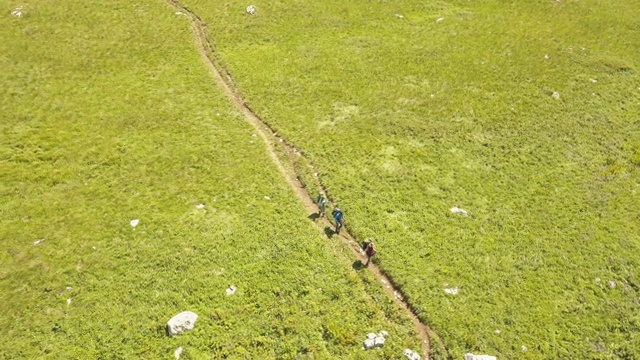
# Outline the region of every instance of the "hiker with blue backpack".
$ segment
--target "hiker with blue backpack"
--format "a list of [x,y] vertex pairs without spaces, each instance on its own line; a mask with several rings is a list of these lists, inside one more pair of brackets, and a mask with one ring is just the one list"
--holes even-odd
[[334,219],[336,224],[335,223],[336,229],[334,233],[339,234],[344,222],[344,214],[340,208],[336,205],[332,212],[332,215]]

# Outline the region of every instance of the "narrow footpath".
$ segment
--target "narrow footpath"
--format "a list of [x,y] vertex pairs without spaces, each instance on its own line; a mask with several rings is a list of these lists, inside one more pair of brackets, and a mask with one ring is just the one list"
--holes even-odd
[[[189,18],[195,36],[198,49],[206,64],[219,85],[233,104],[244,116],[247,121],[254,127],[256,134],[260,136],[266,145],[268,155],[306,208],[309,213],[315,213],[318,209],[314,201],[314,194],[310,194],[301,182],[294,170],[293,162],[296,157],[304,156],[303,152],[296,148],[275,132],[273,128],[262,119],[247,105],[235,86],[232,78],[228,71],[221,66],[208,35],[206,31],[206,24],[201,18],[186,7],[174,0],[164,0],[171,6]],[[395,285],[382,269],[371,262],[367,268],[382,284],[385,290],[398,306],[405,310],[411,319],[421,339],[423,359],[431,359],[430,340],[437,342],[440,349],[446,349],[437,335],[425,324],[419,319],[414,308],[407,302],[401,289]],[[351,249],[355,257],[365,263],[366,257],[362,251],[358,242],[348,231],[345,226],[340,235],[335,235],[342,241],[344,245]],[[276,151],[276,146],[281,147],[287,154],[292,163],[286,165]],[[318,219],[317,225],[323,227],[334,227],[327,219]],[[312,171],[318,173],[311,163],[307,161]],[[322,182],[319,186],[326,192]]]

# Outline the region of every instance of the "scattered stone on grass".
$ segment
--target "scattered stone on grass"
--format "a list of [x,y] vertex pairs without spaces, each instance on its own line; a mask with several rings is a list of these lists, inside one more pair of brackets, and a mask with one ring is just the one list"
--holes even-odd
[[528,349],[527,346],[523,345],[522,344],[521,349],[524,353],[525,352],[529,350]]
[[398,13],[394,15],[396,16],[396,17],[401,19],[404,18],[404,15]]
[[436,19],[436,22],[440,22],[445,20],[445,18],[443,17],[439,17],[441,18]]
[[599,81],[596,79],[591,78],[590,80],[592,83],[596,83]]
[[466,210],[456,207],[454,207],[450,209],[451,212],[455,214],[460,214],[464,216],[468,216],[468,214]]
[[601,284],[601,280],[598,276],[596,279],[595,277],[595,281],[597,285],[600,285]]
[[615,281],[611,280],[608,281],[608,286],[612,289],[616,288],[616,286],[617,286]]
[[66,302],[67,302],[67,305],[70,305],[72,301],[72,298],[68,298]]
[[174,14],[180,16],[186,15],[182,12],[179,11]]
[[34,241],[33,245],[35,246],[39,246],[44,239],[41,239]]
[[174,355],[176,359],[177,360],[179,359],[183,351],[183,348],[182,347],[178,347],[174,352]]
[[254,15],[257,11],[256,7],[253,5],[249,5],[246,9],[246,13],[252,15]]
[[174,336],[182,333],[188,330],[192,330],[198,317],[198,315],[190,311],[185,311],[176,315],[168,321],[167,326],[169,336]]
[[550,59],[550,58],[549,54],[545,54],[544,58],[546,59]]
[[238,288],[234,285],[230,285],[230,286],[227,290],[226,288],[226,293],[227,295],[231,295],[235,294],[235,293],[237,289]]
[[20,7],[15,8],[11,13],[12,16],[17,17],[22,17],[23,13],[23,6],[18,6]]
[[501,330],[497,329],[493,332],[497,335],[499,335],[501,332]]
[[197,204],[196,207],[198,209],[204,209],[205,207],[205,205],[201,203],[199,204]]
[[270,200],[272,199],[268,196],[264,196],[264,199],[266,200]]
[[139,223],[139,219],[134,219],[130,221],[130,225],[131,225],[133,229],[135,229]]
[[410,349],[405,349],[403,353],[407,360],[421,360],[421,358],[419,354],[415,352]]
[[388,336],[388,332],[387,332],[383,330],[378,334],[373,333],[369,333],[367,334],[367,338],[365,339],[363,348],[364,350],[368,350],[374,348],[382,348]]
[[496,360],[498,359],[494,356],[486,355],[477,355],[470,353],[468,353],[464,355],[464,360]]
[[364,345],[363,349],[366,350],[372,349],[374,347],[374,343],[375,344],[373,339],[367,339],[364,341]]
[[557,100],[561,99],[560,98],[560,94],[559,93],[554,91],[552,94],[552,97]]
[[459,292],[459,290],[457,286],[456,287],[448,288],[446,288],[444,289],[445,293],[453,295],[457,295]]

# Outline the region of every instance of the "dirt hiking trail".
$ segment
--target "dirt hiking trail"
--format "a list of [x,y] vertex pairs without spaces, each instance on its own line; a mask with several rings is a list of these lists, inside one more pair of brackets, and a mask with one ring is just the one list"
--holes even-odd
[[[254,128],[256,134],[260,136],[266,145],[268,155],[311,215],[319,210],[314,201],[314,194],[310,194],[299,179],[293,167],[296,158],[304,156],[303,152],[292,145],[283,138],[265,121],[256,114],[246,103],[238,91],[229,72],[221,66],[211,42],[206,31],[206,24],[201,18],[186,7],[174,0],[164,0],[171,6],[189,19],[195,36],[198,49],[205,63],[218,84],[224,91],[228,98]],[[438,336],[424,323],[417,317],[415,308],[405,300],[404,294],[400,288],[396,286],[383,270],[371,262],[367,268],[382,284],[385,290],[398,306],[404,309],[411,319],[422,343],[422,353],[423,359],[431,359],[431,353],[430,340],[434,341],[446,352],[444,345]],[[340,235],[336,235],[353,253],[363,264],[366,260],[366,256],[361,250],[359,243],[344,226]],[[326,219],[320,218],[316,224],[324,229],[326,227],[333,228],[332,224]],[[279,157],[276,147],[287,155]],[[312,171],[318,173],[312,164],[308,162]],[[328,195],[324,186],[320,183],[322,190]],[[446,358],[450,358],[450,354],[446,354]]]

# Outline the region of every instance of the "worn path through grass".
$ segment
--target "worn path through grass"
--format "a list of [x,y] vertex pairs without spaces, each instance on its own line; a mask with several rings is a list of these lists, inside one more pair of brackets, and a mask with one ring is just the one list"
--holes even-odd
[[[21,18],[11,17],[8,3],[0,19],[0,184],[0,326],[5,331],[0,359],[72,358],[153,359],[172,357],[177,346],[184,349],[181,359],[304,358],[374,359],[399,357],[405,347],[418,350],[421,345],[406,313],[397,307],[370,273],[353,271],[351,252],[338,241],[327,241],[324,232],[309,221],[309,212],[294,194],[266,153],[254,130],[215,85],[194,46],[189,22],[162,1],[142,3],[118,0],[105,3],[65,0],[27,5]],[[200,314],[195,329],[170,339],[164,326],[169,318],[185,309]],[[383,330],[391,334],[382,350],[362,352],[360,348],[366,334]],[[224,293],[231,283],[238,287],[233,297]],[[140,219],[135,229],[130,226],[131,219]]]
[[[236,108],[241,111],[245,118],[254,128],[266,145],[269,156],[277,167],[303,204],[310,213],[317,211],[313,196],[299,179],[294,169],[295,159],[288,165],[283,164],[283,159],[290,159],[303,156],[300,151],[289,145],[287,141],[270,128],[253,110],[249,108],[235,87],[231,75],[221,66],[206,32],[206,25],[200,17],[178,2],[173,0],[166,0],[170,5],[189,16],[198,47],[203,59],[220,86]],[[421,338],[423,355],[428,359],[430,355],[430,337],[435,338],[441,351],[446,351],[442,343],[434,332],[430,330],[428,326],[419,319],[413,308],[406,300],[401,289],[384,273],[373,263],[367,267],[375,277],[382,283],[384,288],[389,295],[400,307],[406,311],[412,320],[417,331]],[[352,251],[361,261],[366,260],[366,256],[361,251],[358,241],[349,233],[348,229],[344,229],[341,235],[337,235]],[[317,225],[330,227],[333,225],[326,219],[320,219]],[[279,145],[286,154],[286,157],[278,156],[276,149]],[[308,165],[314,170],[313,165]]]

